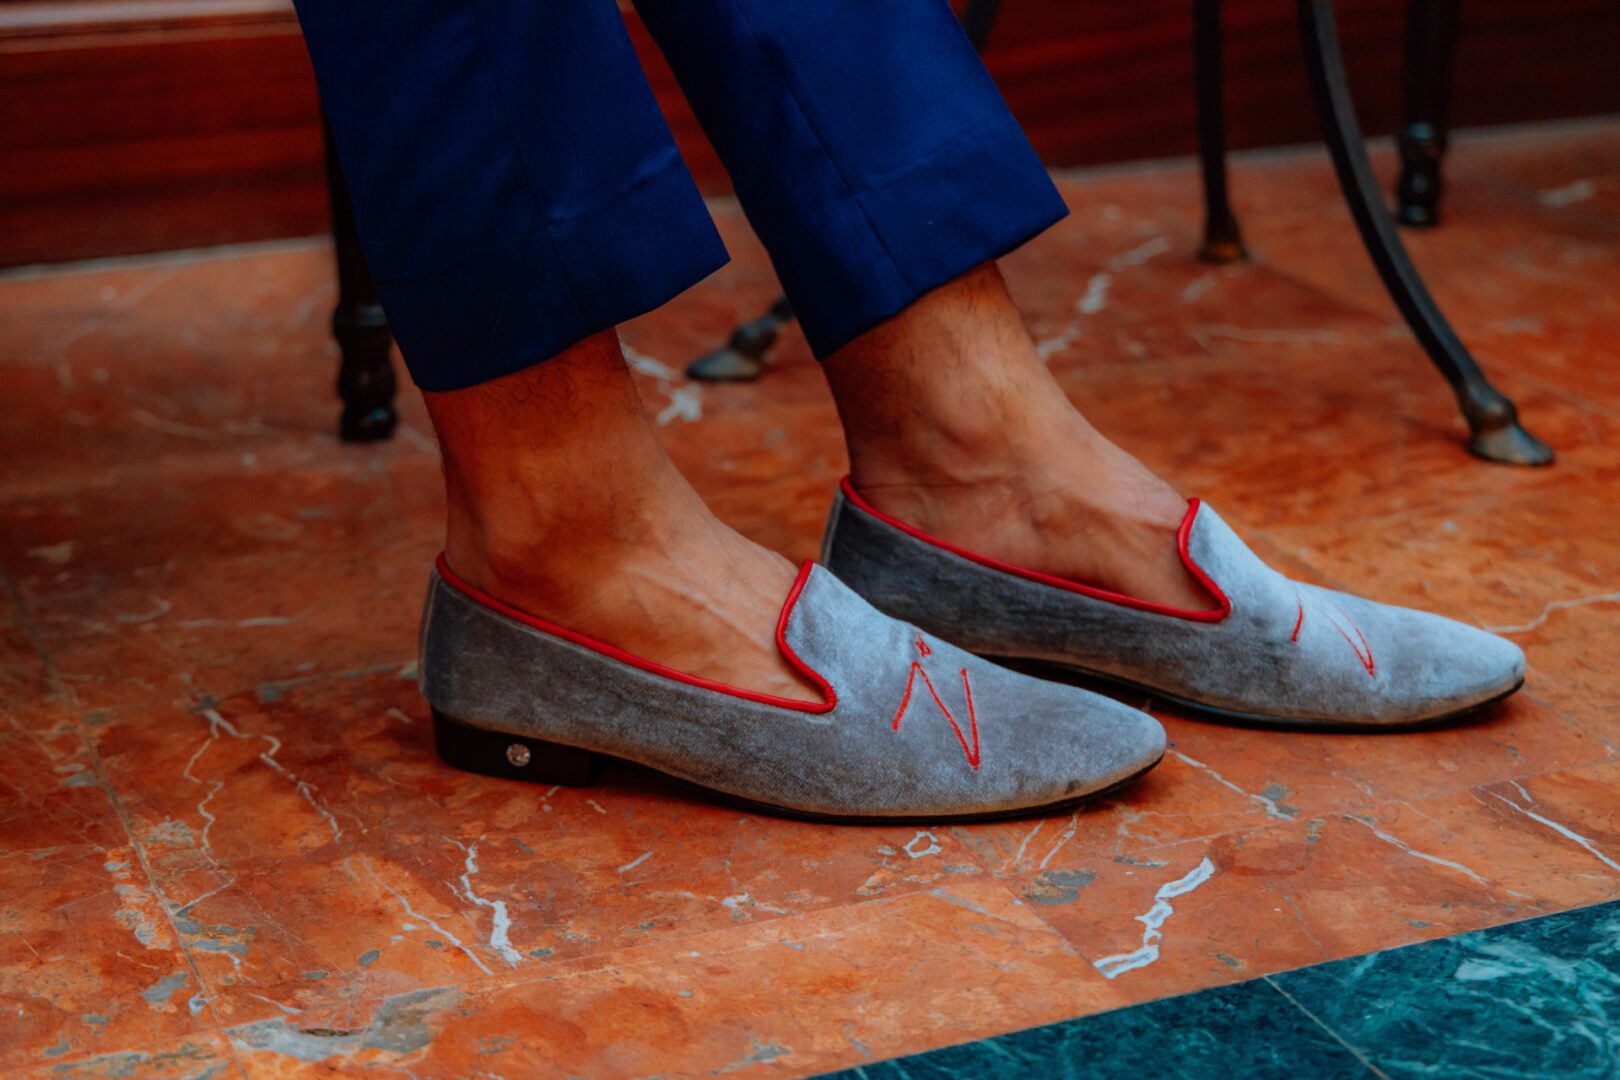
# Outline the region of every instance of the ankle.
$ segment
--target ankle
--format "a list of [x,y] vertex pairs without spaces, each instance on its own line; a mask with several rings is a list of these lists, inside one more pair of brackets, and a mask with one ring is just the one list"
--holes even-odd
[[901,426],[899,432],[846,431],[852,483],[881,506],[882,492],[931,492],[938,498],[978,497],[988,492],[1000,493],[1004,501],[1018,502],[1072,490],[1083,497],[1082,481],[1110,447],[1059,394],[1055,404],[1031,401],[1028,408],[1006,409],[1007,398],[991,396],[983,410],[933,411]]
[[788,561],[747,541],[705,512],[701,515],[673,514],[657,520],[620,521],[613,532],[555,532],[495,540],[473,528],[452,527],[446,555],[451,567],[474,586],[527,613],[676,670],[795,700],[820,701],[820,692],[790,666],[771,642],[776,619],[795,572]]
[[851,464],[851,482],[857,492],[877,508],[919,528],[949,538],[967,522],[999,522],[1002,529],[1019,529],[1035,534],[1061,535],[1079,530],[1145,529],[1157,533],[1174,533],[1186,514],[1186,502],[1176,491],[1119,448],[1099,437],[1021,451],[1004,447],[934,460],[882,458],[874,468],[869,460]]
[[554,489],[541,498],[526,490],[508,490],[501,499],[470,503],[451,487],[445,553],[450,568],[474,586],[537,614],[563,621],[574,614],[600,605],[603,597],[641,566],[677,566],[698,560],[716,544],[717,522],[688,487],[673,485],[667,490],[638,485],[627,491],[573,498]]

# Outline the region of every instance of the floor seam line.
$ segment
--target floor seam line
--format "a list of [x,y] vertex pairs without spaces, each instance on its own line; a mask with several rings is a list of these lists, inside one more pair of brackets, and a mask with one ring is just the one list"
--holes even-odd
[[75,715],[74,722],[87,753],[91,758],[102,788],[116,815],[156,902],[162,911],[164,920],[174,936],[175,944],[191,973],[200,993],[206,994],[206,1003],[214,1023],[202,1030],[219,1034],[226,1043],[232,1060],[246,1078],[245,1068],[235,1054],[217,1007],[216,994],[210,984],[204,980],[201,970],[174,919],[174,914],[165,892],[158,882],[146,851],[135,834],[130,816],[118,792],[108,778],[98,749],[84,732],[82,720]]
[[1383,1070],[1378,1067],[1358,1049],[1347,1041],[1343,1036],[1300,1002],[1277,982],[1272,975],[1265,975],[1260,977],[1272,989],[1324,1031],[1355,1058],[1365,1069],[1382,1080],[1391,1080],[1390,1076]]
[[70,709],[77,705],[55,665],[54,660],[32,616],[29,603],[18,582],[8,565],[0,561],[0,583],[15,608],[14,623],[23,634],[43,667],[48,689],[52,696],[66,699]]

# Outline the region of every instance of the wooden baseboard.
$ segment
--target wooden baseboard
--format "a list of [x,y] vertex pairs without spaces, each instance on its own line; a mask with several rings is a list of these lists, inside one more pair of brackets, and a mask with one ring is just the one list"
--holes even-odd
[[[0,4],[0,266],[310,234],[326,226],[317,99],[295,16],[288,0],[14,0]],[[1193,147],[1189,0],[1077,3],[1070,0],[1006,0],[985,59],[1046,161],[1070,165],[1189,153]],[[1620,38],[1620,5],[1610,0],[1469,0],[1457,61],[1455,112],[1459,126],[1620,112],[1620,80],[1613,77],[1614,45]],[[1270,0],[1227,0],[1230,127],[1235,147],[1310,141],[1316,134],[1290,6]],[[1340,0],[1340,27],[1367,131],[1391,131],[1398,117],[1405,0]],[[706,191],[725,191],[725,177],[657,52],[631,12],[631,33],[692,170]]]
[[27,0],[0,6],[0,264],[8,265],[311,233],[325,228],[317,98],[295,16],[287,0]]

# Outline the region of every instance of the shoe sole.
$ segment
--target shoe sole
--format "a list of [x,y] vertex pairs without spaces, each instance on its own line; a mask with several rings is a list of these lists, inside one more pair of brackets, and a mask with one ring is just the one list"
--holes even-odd
[[1430,729],[1458,723],[1506,699],[1523,687],[1525,680],[1522,676],[1513,686],[1492,697],[1445,714],[1411,721],[1379,722],[1350,722],[1312,718],[1282,717],[1227,709],[1197,702],[1130,680],[1057,661],[998,656],[983,654],[985,659],[1039,677],[1045,672],[1053,672],[1111,686],[1117,689],[1143,694],[1192,714],[1217,719],[1236,726],[1268,729],[1357,734],[1396,733]]
[[[548,741],[468,725],[433,709],[435,747],[441,759],[451,766],[475,774],[534,783],[581,788],[593,785],[609,759],[645,768],[651,768],[616,756]],[[1101,789],[1040,806],[976,813],[891,815],[842,815],[803,810],[747,799],[652,770],[734,805],[768,815],[816,823],[855,825],[917,825],[989,822],[1068,812],[1080,806],[1101,800],[1139,780],[1162,761],[1163,754],[1149,765]]]

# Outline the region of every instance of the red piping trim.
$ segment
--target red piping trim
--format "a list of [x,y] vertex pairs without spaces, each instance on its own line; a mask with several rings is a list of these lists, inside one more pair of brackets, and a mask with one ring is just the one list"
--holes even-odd
[[1232,603],[1221,589],[1195,561],[1189,551],[1190,532],[1202,502],[1196,498],[1188,499],[1188,510],[1177,531],[1177,547],[1183,565],[1219,606],[1213,609],[1194,611],[1170,607],[1003,562],[971,551],[929,534],[875,508],[856,492],[849,476],[841,480],[841,488],[847,500],[860,510],[922,541],[987,567],[1054,587],[1125,607],[1195,622],[1219,622],[1231,615]]
[[759,693],[679,671],[637,656],[610,644],[565,628],[512,606],[470,584],[450,569],[444,554],[440,553],[436,560],[436,569],[445,582],[483,606],[551,635],[582,646],[607,657],[662,677],[715,692],[779,708],[818,714],[830,712],[837,705],[837,695],[830,683],[799,657],[785,639],[791,614],[807,582],[814,563],[809,559],[803,563],[782,607],[775,633],[777,647],[790,664],[817,687],[824,699],[820,704]]

